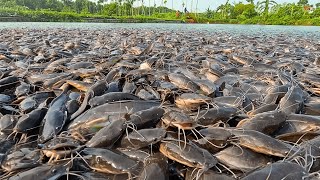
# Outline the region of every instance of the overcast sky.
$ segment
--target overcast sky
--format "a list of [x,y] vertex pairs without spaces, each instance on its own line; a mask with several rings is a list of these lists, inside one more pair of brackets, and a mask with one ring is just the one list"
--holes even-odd
[[[172,1],[174,9],[178,9],[181,11],[183,10],[182,5],[183,1],[187,7],[188,11],[191,11],[191,2],[193,1],[193,6],[192,8],[195,12],[196,6],[196,2],[197,0],[167,0],[167,2],[166,6],[170,8],[172,8]],[[228,0],[198,0],[198,7],[198,11],[201,12],[205,11],[209,6],[210,8],[211,9],[216,9],[219,5],[223,4]],[[158,7],[159,4],[160,6],[162,1],[163,0],[144,0],[144,4],[147,6],[149,6],[149,1],[150,1],[151,7],[154,3],[155,2]],[[275,0],[276,2],[281,3],[288,3],[297,2],[300,0]],[[244,0],[229,0],[230,3],[236,3],[241,1],[243,2],[247,2]],[[316,4],[316,2],[320,2],[320,0],[309,0],[309,4]],[[255,0],[255,3],[259,2],[257,1],[259,0]],[[138,1],[141,2],[141,0]],[[110,1],[112,0],[108,0]]]

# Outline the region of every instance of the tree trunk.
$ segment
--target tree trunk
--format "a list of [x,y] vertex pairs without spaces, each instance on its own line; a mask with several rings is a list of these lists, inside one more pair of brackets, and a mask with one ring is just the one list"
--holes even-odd
[[173,0],[171,0],[172,2],[172,11],[174,9],[174,5]]
[[188,0],[186,0],[186,2],[185,7],[188,8]]
[[265,14],[265,18],[267,18],[269,9],[269,0],[266,0],[264,14]]
[[123,2],[119,1],[119,15],[122,16],[122,3]]
[[149,0],[149,16],[151,16],[151,0]]
[[193,0],[191,0],[191,10],[190,8],[191,12],[190,10],[191,14],[193,11]]
[[137,14],[139,17],[140,13],[140,8],[142,8],[138,6],[137,9]]
[[145,15],[144,2],[143,0],[141,1],[142,13],[145,17]]
[[164,4],[164,0],[162,0],[161,5],[161,10],[163,8]]
[[197,17],[198,9],[198,0],[196,0],[196,15]]

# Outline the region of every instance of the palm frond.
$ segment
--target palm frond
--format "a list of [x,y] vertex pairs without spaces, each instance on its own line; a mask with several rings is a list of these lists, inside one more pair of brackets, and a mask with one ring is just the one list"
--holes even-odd
[[278,4],[276,1],[272,0],[268,3],[273,4]]

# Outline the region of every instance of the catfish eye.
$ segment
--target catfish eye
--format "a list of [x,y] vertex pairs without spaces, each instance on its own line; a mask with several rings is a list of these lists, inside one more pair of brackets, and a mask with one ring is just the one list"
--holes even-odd
[[54,168],[51,172],[54,174],[57,172],[56,168],[55,170]]
[[96,161],[99,162],[101,162],[101,158],[100,157],[96,157]]

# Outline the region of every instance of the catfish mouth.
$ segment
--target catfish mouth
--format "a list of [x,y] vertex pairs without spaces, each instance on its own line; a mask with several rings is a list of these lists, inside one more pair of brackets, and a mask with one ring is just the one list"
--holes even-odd
[[10,161],[5,163],[2,165],[1,166],[5,171],[10,172],[15,171],[20,169],[31,168],[36,167],[38,164],[31,160],[22,160],[18,163],[19,162],[15,162],[18,160],[13,160],[13,162]]
[[195,123],[193,122],[187,122],[185,123],[172,123],[173,125],[181,129],[187,130],[194,129],[194,127]]
[[166,124],[176,127],[180,128],[181,129],[187,130],[192,129],[194,129],[195,125],[195,122],[189,121],[183,122],[179,122],[178,120],[178,122],[174,120],[162,119],[162,121]]
[[80,150],[85,147],[83,146],[77,146],[69,145],[71,146],[65,145],[64,147],[62,143],[59,147],[55,147],[54,149],[42,149],[42,152],[45,156],[50,158],[49,161],[50,162],[52,162],[53,159],[57,160],[62,159],[68,157],[75,152]]
[[62,146],[58,145],[60,146],[54,148],[53,150],[58,151],[62,151],[76,149],[77,147],[78,146],[68,145],[64,146],[60,145]]
[[[195,162],[191,160],[185,159],[180,156],[181,153],[185,152],[189,152],[191,150],[190,147],[186,149],[182,150],[178,150],[181,152],[176,152],[166,144],[161,143],[159,151],[169,158],[182,164],[191,167],[193,167],[202,169],[201,165],[197,162]],[[174,143],[175,144],[173,145],[178,147],[178,145]]]
[[53,149],[43,149],[42,151],[49,156],[51,156],[55,154],[68,154],[74,151],[75,150],[77,150],[77,147],[75,146],[61,146],[57,147]]
[[81,144],[67,143],[60,143],[62,144],[57,144],[53,146],[48,146],[43,148],[43,150],[52,151],[65,151],[77,149],[80,145]]

